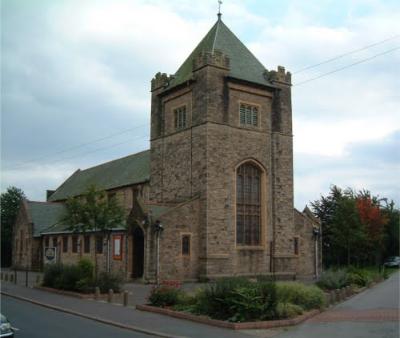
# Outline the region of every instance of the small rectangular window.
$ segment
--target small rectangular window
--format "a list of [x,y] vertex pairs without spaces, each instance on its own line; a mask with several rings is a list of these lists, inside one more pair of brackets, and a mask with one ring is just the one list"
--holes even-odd
[[257,127],[259,122],[257,121],[259,120],[258,113],[259,115],[258,107],[246,104],[241,103],[240,106],[239,111],[239,115],[240,125],[245,126],[253,126]]
[[45,247],[49,247],[49,238],[47,235],[45,238]]
[[298,237],[294,237],[294,254],[297,255],[299,254],[299,239]]
[[63,236],[62,241],[63,251],[64,253],[68,252],[68,238],[70,237],[66,236]]
[[97,236],[96,237],[96,253],[98,254],[102,254],[103,252],[103,236],[99,235]]
[[77,253],[78,251],[78,236],[73,236],[72,239],[72,251],[73,253]]
[[84,253],[90,253],[90,235],[85,235],[84,238]]
[[57,247],[57,243],[58,245],[57,241],[57,237],[53,237],[52,240],[52,245],[53,247]]
[[175,129],[177,130],[181,129],[186,128],[186,106],[182,106],[174,110],[174,121]]
[[185,256],[189,256],[190,254],[190,235],[182,235],[182,255]]

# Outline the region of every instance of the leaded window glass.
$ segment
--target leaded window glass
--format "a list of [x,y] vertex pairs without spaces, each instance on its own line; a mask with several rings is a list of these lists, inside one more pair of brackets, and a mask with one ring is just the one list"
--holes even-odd
[[251,246],[260,244],[261,222],[261,187],[261,171],[257,166],[251,163],[245,163],[237,169],[236,209],[236,240],[238,245],[247,245]]

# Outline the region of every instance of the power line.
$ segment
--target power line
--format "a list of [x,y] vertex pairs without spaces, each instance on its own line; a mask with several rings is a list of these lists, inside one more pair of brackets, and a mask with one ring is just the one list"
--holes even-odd
[[41,157],[19,163],[14,167],[12,168],[17,168],[46,159],[50,157],[68,152],[72,150],[78,149],[85,146],[92,144],[121,135],[134,130],[147,126],[147,124],[142,125],[132,128],[126,129],[116,133],[111,134],[107,136],[89,141],[85,143],[83,143],[70,147],[61,150],[50,154],[45,155]]
[[[61,161],[73,159],[79,157],[90,154],[107,149],[119,146],[120,145],[125,144],[132,141],[132,140],[142,138],[142,136],[138,137],[136,137],[128,139],[122,142],[117,143],[107,146],[95,149],[95,150],[90,151],[82,153],[69,157],[60,159],[52,162],[53,163],[61,162]],[[145,139],[143,136],[143,140]]]
[[365,50],[384,43],[388,41],[396,39],[400,37],[400,35],[396,35],[391,37],[377,42],[357,49],[336,56],[326,60],[313,65],[307,66],[296,71],[292,74],[297,74],[305,71],[319,66],[339,59],[352,54]]
[[324,73],[316,77],[297,83],[292,86],[299,86],[304,84],[321,78],[332,74],[343,70],[354,66],[371,60],[383,55],[393,52],[399,49],[400,49],[400,47],[397,47],[386,51],[361,60],[345,66],[326,73]]

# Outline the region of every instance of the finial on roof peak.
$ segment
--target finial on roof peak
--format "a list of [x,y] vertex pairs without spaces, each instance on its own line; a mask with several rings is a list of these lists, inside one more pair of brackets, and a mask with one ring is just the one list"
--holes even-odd
[[217,14],[219,22],[221,19],[221,15],[222,17],[221,10],[221,6],[223,2],[221,1],[223,0],[218,0],[218,14]]

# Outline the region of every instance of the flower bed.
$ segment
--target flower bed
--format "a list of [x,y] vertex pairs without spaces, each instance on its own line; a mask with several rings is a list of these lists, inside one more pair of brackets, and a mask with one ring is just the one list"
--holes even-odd
[[300,283],[292,282],[283,282],[277,283],[262,279],[256,281],[238,277],[233,278],[223,278],[203,289],[199,289],[194,293],[187,293],[180,289],[179,285],[172,285],[166,283],[154,288],[151,292],[148,299],[150,306],[138,306],[138,309],[158,312],[192,320],[197,319],[211,323],[216,320],[221,327],[221,322],[232,328],[234,323],[262,323],[261,327],[268,327],[266,323],[285,320],[278,325],[293,325],[292,319],[307,317],[308,312],[314,310],[318,311],[325,306],[325,296],[321,289],[315,286],[306,286]]

